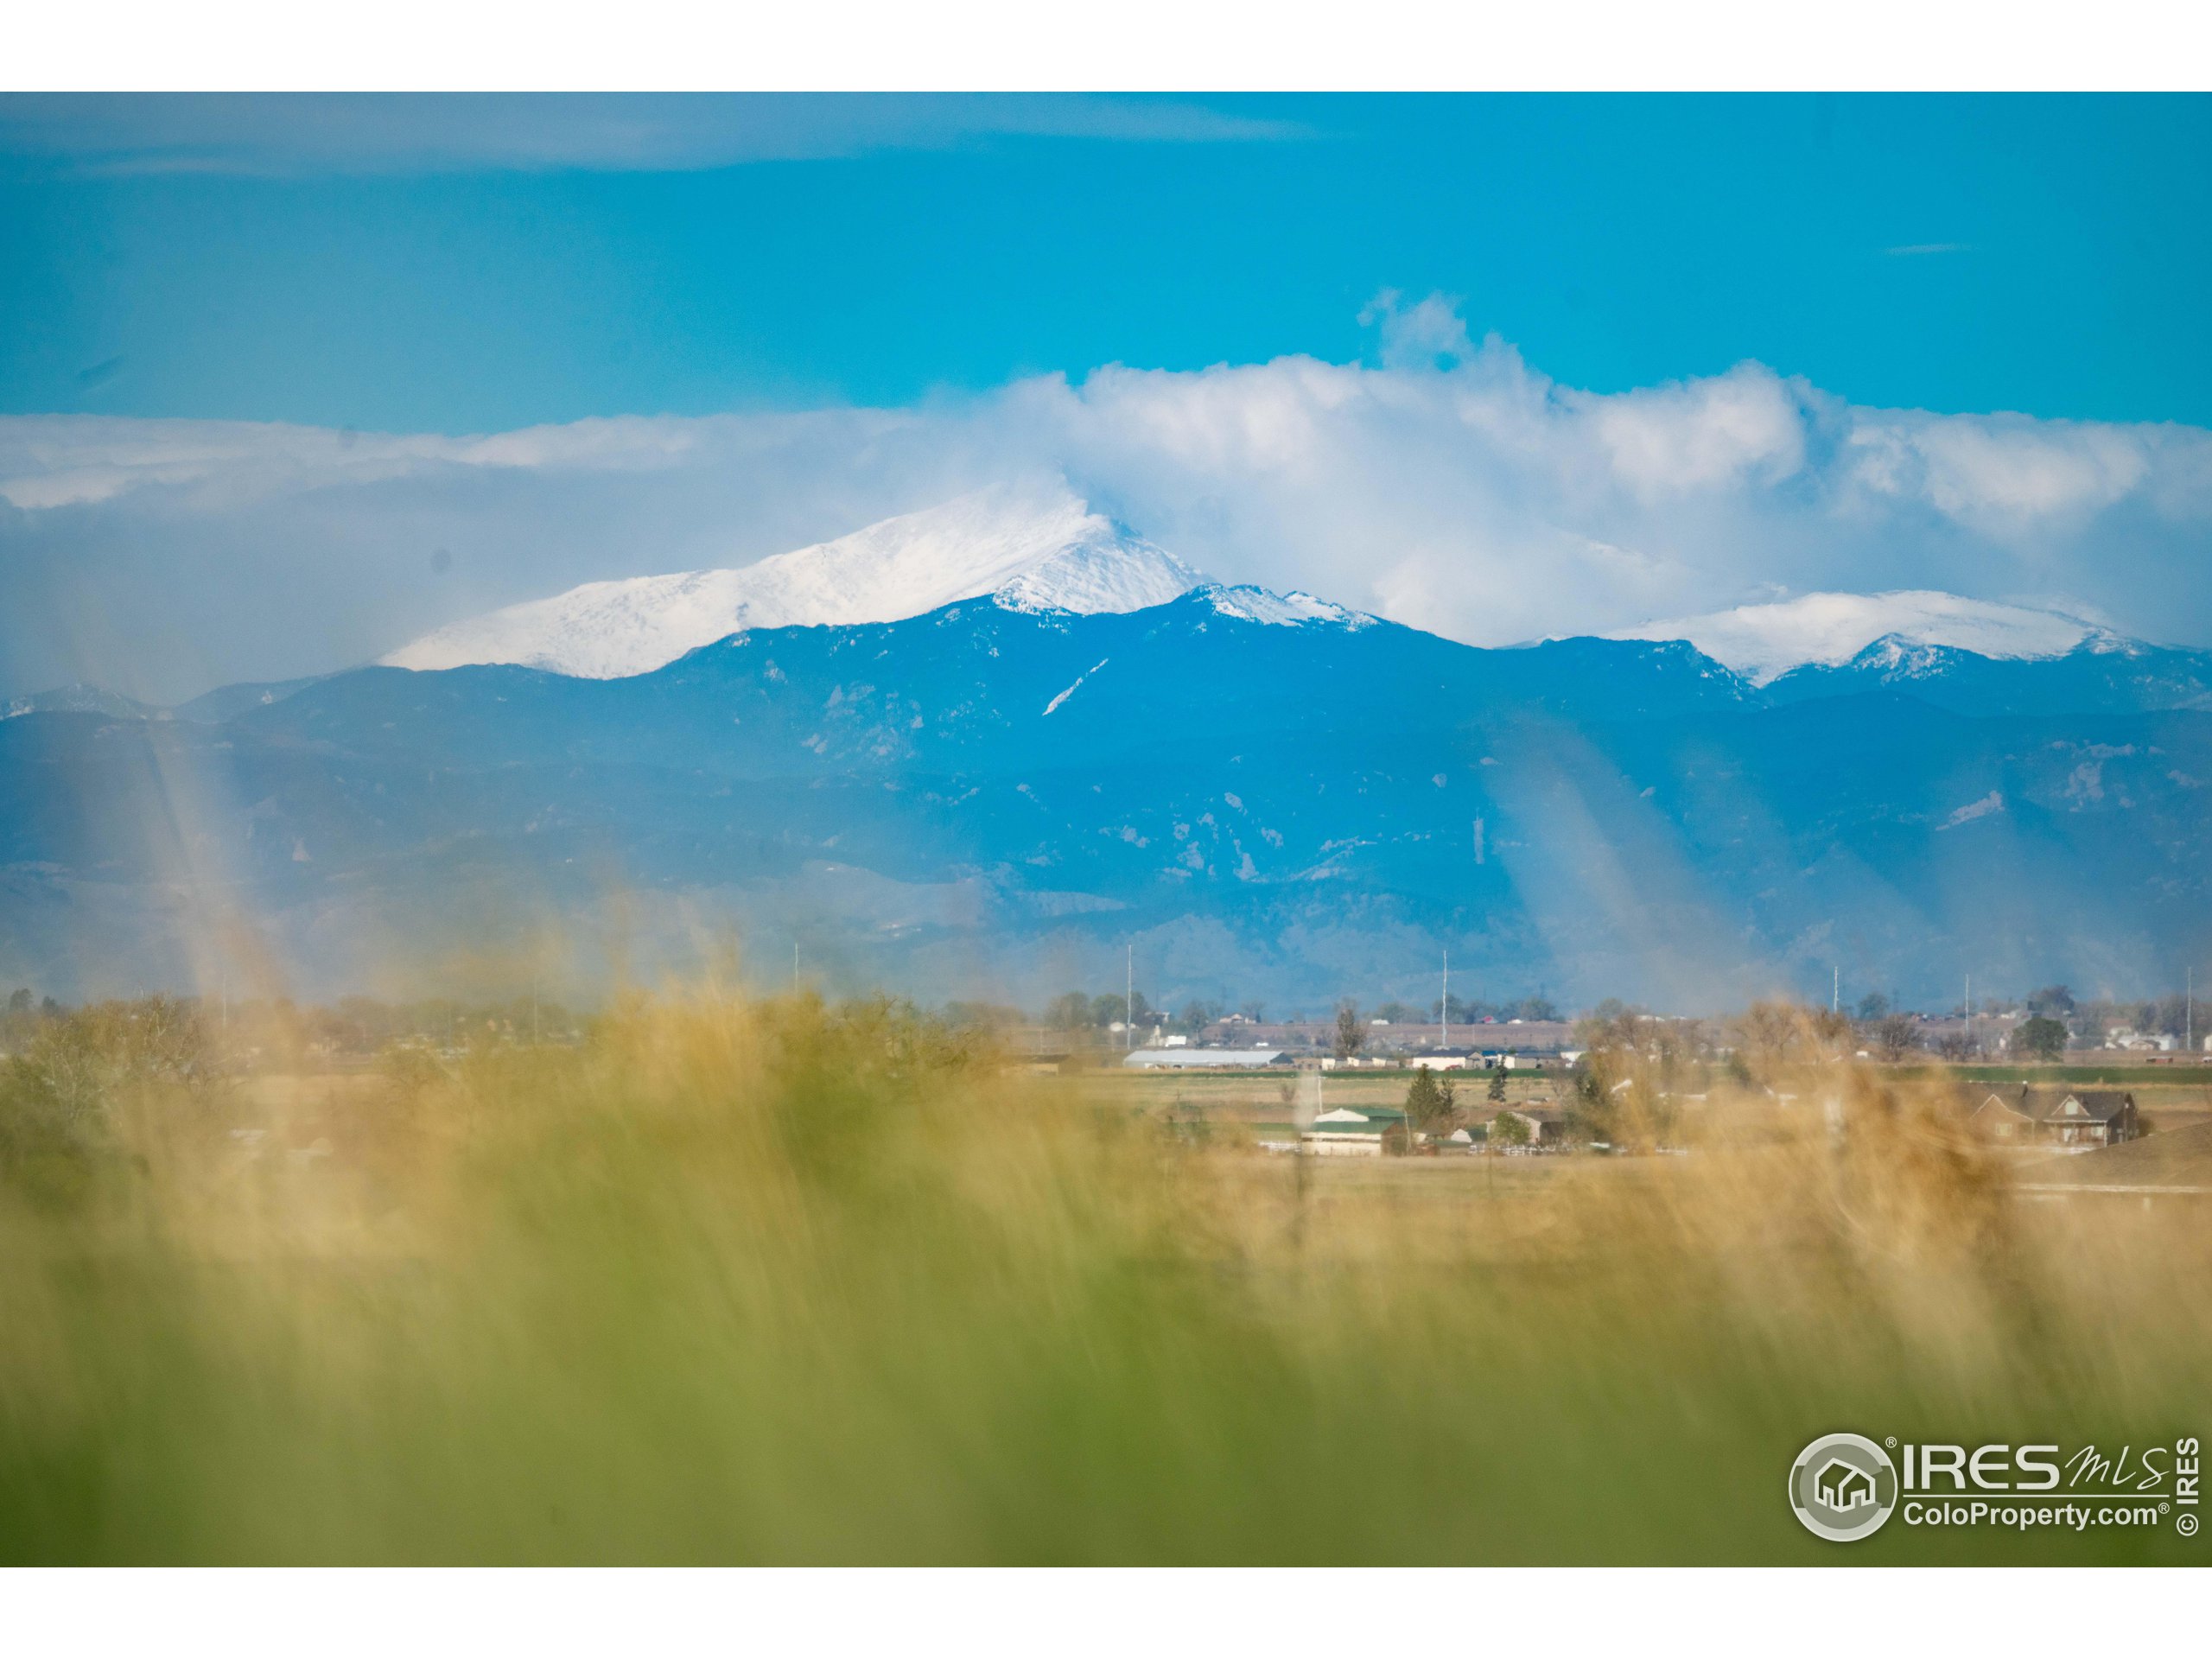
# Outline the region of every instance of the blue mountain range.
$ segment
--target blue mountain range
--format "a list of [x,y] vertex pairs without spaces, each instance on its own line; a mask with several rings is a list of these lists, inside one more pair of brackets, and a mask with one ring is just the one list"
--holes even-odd
[[70,996],[203,982],[217,953],[299,995],[433,980],[600,985],[713,970],[831,986],[1022,1001],[1122,982],[1126,951],[1155,1002],[1195,995],[1319,1012],[1338,995],[1429,1001],[1446,950],[1464,995],[1621,996],[1686,1012],[1833,982],[1948,1007],[1966,973],[1992,989],[2058,981],[2121,994],[2165,983],[2205,942],[2212,895],[2212,655],[2100,641],[2051,658],[2005,659],[1893,639],[1757,684],[1685,643],[1578,638],[1486,651],[1306,599],[1205,583],[1164,603],[1087,614],[973,598],[891,622],[746,628],[639,675],[594,679],[512,664],[361,669],[307,683],[227,690],[171,715],[76,694],[0,721],[0,978]]

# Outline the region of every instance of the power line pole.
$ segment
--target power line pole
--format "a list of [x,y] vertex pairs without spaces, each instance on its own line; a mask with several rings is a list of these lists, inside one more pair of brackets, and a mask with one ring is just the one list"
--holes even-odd
[[1125,945],[1125,1052],[1133,1047],[1134,1020],[1134,1006],[1133,944]]
[[1447,947],[1443,950],[1442,967],[1442,999],[1440,1004],[1440,1047],[1449,1047],[1449,972]]

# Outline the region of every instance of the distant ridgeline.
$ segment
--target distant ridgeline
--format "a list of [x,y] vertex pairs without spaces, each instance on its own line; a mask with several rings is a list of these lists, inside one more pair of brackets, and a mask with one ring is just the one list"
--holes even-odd
[[893,620],[748,626],[625,677],[590,677],[498,662],[425,671],[391,666],[214,694],[169,715],[78,687],[0,718],[0,980],[73,997],[204,982],[218,938],[302,995],[328,995],[415,976],[592,981],[695,971],[734,940],[761,982],[855,988],[1025,1000],[1136,972],[1156,1001],[1192,995],[1321,1006],[1338,993],[1428,1001],[1444,950],[1465,995],[1624,995],[1674,1009],[1731,1003],[1781,985],[1950,998],[1966,972],[1993,988],[2062,981],[2120,992],[2178,981],[2212,902],[2212,657],[2091,635],[2055,655],[2003,657],[1891,635],[1838,660],[1743,674],[1683,641],[1583,638],[1481,651],[1304,596],[1211,584],[1141,542],[1135,578],[1116,581],[1116,542],[1079,517],[1083,557],[1018,585],[1053,549],[1017,548],[976,563],[980,593]]

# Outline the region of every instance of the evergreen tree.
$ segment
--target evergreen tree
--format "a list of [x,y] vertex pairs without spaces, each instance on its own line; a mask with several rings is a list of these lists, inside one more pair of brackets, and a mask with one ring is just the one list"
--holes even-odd
[[2016,1056],[2035,1060],[2055,1061],[2063,1056],[2068,1036],[2067,1027],[2060,1020],[2038,1014],[2023,1022],[2012,1033],[2009,1044]]
[[1340,1062],[1350,1058],[1363,1046],[1367,1033],[1360,1020],[1356,1005],[1348,999],[1340,1004],[1337,1012],[1334,1038],[1334,1057]]
[[1412,1080],[1404,1107],[1408,1123],[1414,1130],[1431,1135],[1449,1133],[1456,1114],[1455,1103],[1449,1084],[1440,1081],[1440,1074],[1427,1067],[1418,1067]]

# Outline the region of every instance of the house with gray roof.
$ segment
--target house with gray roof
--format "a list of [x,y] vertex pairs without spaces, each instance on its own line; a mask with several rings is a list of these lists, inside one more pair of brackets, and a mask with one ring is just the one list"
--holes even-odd
[[2132,1092],[2125,1090],[2085,1090],[2037,1089],[2023,1084],[2017,1090],[1992,1092],[1969,1117],[1969,1122],[1977,1131],[2001,1142],[2062,1146],[2086,1149],[2132,1141],[2141,1133],[2140,1116]]

